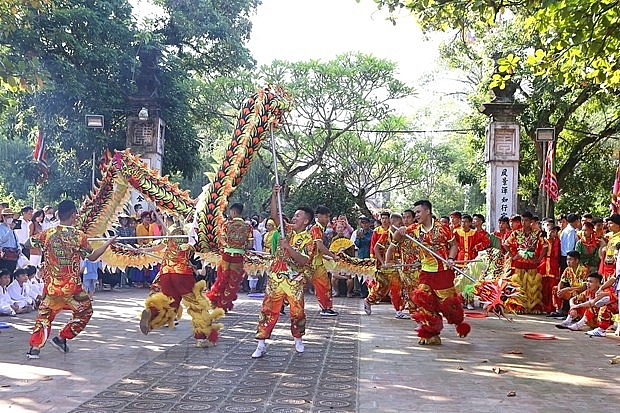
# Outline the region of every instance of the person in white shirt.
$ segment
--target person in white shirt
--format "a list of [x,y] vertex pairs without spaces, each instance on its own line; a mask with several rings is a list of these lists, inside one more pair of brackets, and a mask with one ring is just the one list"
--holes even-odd
[[25,284],[25,288],[27,296],[33,298],[35,302],[35,307],[37,307],[41,300],[43,295],[43,288],[44,284],[42,279],[38,278],[37,275],[38,269],[31,265],[25,267],[28,278],[27,282]]
[[43,209],[45,216],[41,224],[43,230],[56,226],[59,222],[56,218],[54,208],[48,205],[43,208]]
[[12,300],[8,291],[7,287],[10,282],[11,277],[9,272],[4,269],[0,269],[0,315],[6,315],[15,316],[17,311],[19,310],[19,306]]
[[18,304],[20,312],[28,312],[33,310],[35,306],[35,300],[27,295],[27,290],[28,276],[25,269],[17,269],[14,273],[14,279],[7,288],[9,294],[12,300],[13,300]]
[[34,211],[33,207],[27,206],[22,208],[20,212],[21,216],[17,221],[14,227],[14,231],[21,248],[24,249],[24,245],[30,236],[29,230],[31,221]]
[[258,223],[258,224],[257,228],[262,237],[267,232],[266,223],[267,225],[268,216],[263,216],[261,220],[257,214],[253,219],[255,219]]
[[263,247],[262,242],[263,241],[262,236],[258,230],[258,223],[256,220],[252,219],[250,223],[253,229],[253,250],[256,251],[262,252],[263,251]]

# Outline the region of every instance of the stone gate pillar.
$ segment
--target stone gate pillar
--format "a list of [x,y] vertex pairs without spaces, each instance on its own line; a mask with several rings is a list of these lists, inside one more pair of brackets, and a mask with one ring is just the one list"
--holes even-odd
[[510,216],[517,213],[517,196],[520,138],[520,128],[516,118],[524,109],[524,105],[515,103],[511,97],[507,99],[496,99],[492,102],[482,105],[481,112],[490,117],[490,122],[486,129],[485,155],[486,171],[486,210],[487,230],[491,232],[497,229],[499,217]]
[[[127,124],[126,147],[130,149],[133,154],[139,155],[141,160],[146,163],[149,168],[158,170],[161,176],[164,150],[164,143],[166,126],[164,121],[160,116],[162,104],[162,100],[159,96],[160,82],[159,77],[161,69],[160,64],[162,52],[156,48],[150,47],[140,49],[138,56],[140,64],[136,77],[136,92],[128,96],[129,105],[132,115],[127,117]],[[131,197],[132,205],[140,203],[145,211],[151,209],[146,199],[137,190],[131,190]]]
[[[165,122],[158,116],[157,112],[153,115],[147,108],[148,116],[129,116],[127,119],[127,129],[126,146],[130,149],[133,154],[139,155],[141,160],[146,163],[149,168],[158,170],[160,175],[162,168],[164,147],[165,131]],[[143,195],[137,191],[132,189],[131,192],[131,200],[132,206],[139,203],[145,211],[151,209]]]

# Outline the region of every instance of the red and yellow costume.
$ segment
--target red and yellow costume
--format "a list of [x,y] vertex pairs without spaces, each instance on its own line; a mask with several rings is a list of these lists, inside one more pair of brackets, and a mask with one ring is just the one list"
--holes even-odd
[[554,302],[554,290],[557,286],[560,275],[559,259],[560,251],[560,239],[556,237],[552,239],[542,239],[539,246],[542,257],[541,261],[537,268],[538,273],[542,283],[542,310],[546,313],[554,312],[556,309]]
[[93,251],[84,233],[71,226],[59,225],[32,236],[29,241],[33,247],[42,249],[45,258],[43,299],[39,306],[38,314],[30,340],[30,346],[38,348],[43,347],[50,334],[52,323],[58,313],[64,309],[72,310],[72,318],[62,329],[59,334],[60,339],[71,339],[78,335],[86,326],[93,313],[92,304],[88,294],[83,290],[80,275],[80,263],[82,259],[90,255]]
[[[389,292],[392,303],[396,311],[402,311],[404,308],[404,302],[402,294],[403,288],[401,282],[399,273],[397,269],[389,268],[380,268],[379,260],[376,260],[377,269],[375,275],[375,281],[368,284],[369,292],[366,299],[371,305],[379,302],[385,298]],[[375,244],[382,252],[385,255],[388,246],[392,238],[392,232],[389,230],[380,234]],[[400,259],[398,251],[394,255],[395,262],[398,262]]]
[[[404,238],[398,245],[401,262],[403,265],[400,272],[401,283],[409,312],[412,319],[416,310],[416,306],[414,302],[414,293],[419,283],[420,267],[419,248],[414,242],[407,238]],[[412,237],[414,235],[408,230],[412,227],[408,227],[405,232]]]
[[[332,287],[324,264],[322,255],[318,253],[314,255],[312,262],[312,273],[310,277],[310,281],[314,287],[316,296],[321,309],[330,309],[333,307],[332,292]],[[313,242],[314,243],[322,242],[324,237],[324,227],[318,222],[311,227],[310,232]]]
[[[374,249],[375,244],[377,243],[379,239],[382,235],[387,233],[388,231],[387,229],[381,226],[379,226],[373,230],[371,237],[370,246],[370,256],[371,258],[375,258]],[[379,266],[377,263],[377,268],[379,268]]]
[[606,280],[611,276],[615,276],[615,271],[617,255],[617,251],[616,247],[620,242],[620,232],[612,233],[614,232],[610,232],[605,235],[605,240],[607,241],[607,245],[604,249],[604,254],[599,265],[599,273],[603,275],[603,279]]
[[203,294],[206,284],[204,280],[196,282],[190,260],[195,253],[194,246],[172,239],[164,241],[165,249],[159,279],[160,292],[150,295],[145,301],[145,306],[149,311],[148,320],[143,320],[148,323],[147,331],[166,325],[173,327],[175,318],[180,312],[181,299],[186,307],[191,319],[194,336],[202,346],[206,345],[205,339],[212,344],[216,343],[221,324],[213,324],[213,321],[224,314],[223,310],[219,309],[212,310],[211,304]]
[[473,248],[474,254],[471,258],[476,258],[479,253],[487,249],[491,246],[491,241],[489,233],[483,229],[476,229],[473,244]]
[[[474,245],[475,245],[476,231],[470,228],[467,232],[462,226],[454,229],[453,231],[458,248],[457,261],[467,261],[471,260],[476,257],[477,253],[475,250]],[[463,267],[465,265],[460,263],[459,267]]]
[[310,260],[308,265],[302,267],[298,265],[279,244],[276,248],[269,275],[255,338],[260,340],[270,338],[272,330],[277,322],[284,299],[288,301],[290,308],[290,316],[291,320],[290,329],[293,337],[300,338],[305,334],[306,320],[304,309],[304,289],[307,277],[312,270],[311,264],[316,248],[309,231],[295,233],[291,224],[285,226],[286,235],[293,249]]
[[513,270],[511,278],[512,283],[518,285],[522,295],[520,300],[524,308],[508,308],[508,310],[520,313],[540,313],[542,310],[542,284],[541,277],[538,275],[536,253],[541,250],[539,245],[541,239],[539,230],[533,229],[526,233],[522,228],[513,231],[507,238],[504,244],[507,248],[512,258],[511,262]]
[[[420,255],[422,267],[419,277],[419,283],[414,293],[413,300],[417,308],[414,313],[413,318],[419,323],[418,332],[420,339],[420,344],[441,344],[439,336],[443,328],[442,315],[447,319],[448,323],[456,325],[457,334],[462,337],[466,336],[472,327],[464,321],[462,301],[454,286],[454,271],[448,268],[444,262],[439,260],[425,250],[420,249]],[[427,247],[444,259],[448,258],[449,244],[454,241],[454,235],[449,226],[433,219],[429,230],[425,230],[421,224],[413,224],[406,230]]]
[[[592,328],[596,328],[599,327],[606,331],[613,323],[613,316],[618,313],[618,304],[616,295],[612,289],[607,289],[606,291],[610,300],[609,304],[599,307],[578,308],[577,310],[579,318],[585,316],[587,325]],[[592,299],[595,297],[595,293],[589,290],[586,290],[575,297],[573,301],[576,304],[583,303]]]
[[[560,278],[560,281],[553,291],[556,308],[567,310],[568,308],[568,301],[579,293],[573,289],[584,286],[587,279],[588,272],[588,268],[580,263],[575,267],[567,267],[563,272]],[[570,287],[572,289],[565,292],[559,298],[557,294],[558,290],[558,286],[562,289]]]
[[252,227],[241,218],[236,217],[222,224],[220,238],[222,245],[221,259],[217,267],[217,278],[211,289],[207,292],[207,296],[214,307],[221,308],[227,311],[232,309],[245,274],[244,265],[244,256],[246,247],[253,238],[253,232]]
[[502,254],[504,254],[507,252],[507,248],[504,245],[504,243],[507,238],[510,234],[512,230],[506,230],[502,231],[496,230],[498,231],[494,231],[492,235],[499,241],[499,248]]

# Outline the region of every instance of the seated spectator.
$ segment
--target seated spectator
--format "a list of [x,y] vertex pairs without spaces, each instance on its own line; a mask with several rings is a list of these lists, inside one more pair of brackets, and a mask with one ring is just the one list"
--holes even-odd
[[[574,331],[579,331],[586,325],[592,329],[585,334],[595,337],[606,337],[606,331],[613,323],[613,315],[618,312],[617,302],[613,299],[604,299],[611,297],[609,290],[599,291],[602,283],[602,275],[596,272],[589,273],[586,283],[587,286],[585,291],[570,299],[570,311],[569,315],[565,321],[557,326],[559,328],[567,328]],[[569,324],[571,320],[573,323]]]
[[8,292],[7,287],[11,280],[11,276],[8,270],[4,269],[0,269],[0,315],[4,315],[15,316],[19,309],[19,305],[12,300]]
[[115,289],[116,285],[120,285],[120,273],[111,271],[108,267],[104,270],[100,269],[97,270],[103,286],[108,285],[110,289]]
[[17,269],[13,274],[14,279],[7,288],[9,294],[12,300],[18,304],[19,309],[16,313],[26,313],[32,311],[35,307],[35,300],[31,297],[28,296],[27,291],[28,277],[26,269]]
[[34,266],[30,265],[25,268],[28,278],[26,285],[26,289],[27,295],[35,300],[35,308],[37,308],[43,297],[43,292],[44,284],[43,280],[37,277],[38,269]]
[[567,267],[562,273],[559,283],[558,283],[556,296],[558,297],[559,301],[555,307],[559,309],[559,313],[553,313],[552,316],[560,316],[565,317],[568,313],[570,307],[569,300],[573,297],[585,290],[585,283],[587,276],[587,268],[580,263],[580,253],[576,251],[569,251],[567,254]]

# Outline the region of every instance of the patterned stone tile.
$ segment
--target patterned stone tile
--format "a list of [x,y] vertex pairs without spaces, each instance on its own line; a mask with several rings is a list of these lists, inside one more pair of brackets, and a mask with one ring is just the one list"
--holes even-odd
[[342,311],[338,317],[320,317],[313,308],[308,311],[308,334],[304,339],[307,350],[302,354],[296,354],[290,335],[288,317],[282,317],[269,342],[267,354],[262,359],[250,359],[255,347],[254,335],[260,301],[239,304],[224,319],[225,328],[217,346],[205,349],[194,347],[192,337],[172,347],[150,362],[145,364],[77,408],[73,412],[129,412],[136,411],[181,412],[185,411],[251,413],[288,413],[326,411],[356,411],[356,397],[359,349],[359,340],[353,339],[359,330],[360,316]]

